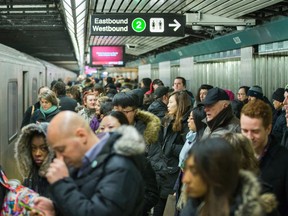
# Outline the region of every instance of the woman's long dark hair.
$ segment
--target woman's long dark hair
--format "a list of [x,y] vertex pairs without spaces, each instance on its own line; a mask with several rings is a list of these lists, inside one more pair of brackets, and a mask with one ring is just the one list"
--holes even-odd
[[182,120],[184,115],[188,112],[190,108],[192,103],[191,98],[187,92],[188,91],[182,90],[184,91],[176,91],[169,95],[169,99],[171,96],[175,96],[175,98],[177,105],[177,110],[175,115],[173,116],[169,116],[168,114],[163,118],[164,126],[167,126],[167,121],[168,123],[169,119],[174,118],[174,122],[172,128],[172,129],[174,132],[178,132],[182,130]]
[[221,138],[210,138],[203,140],[197,145],[192,147],[188,153],[188,157],[193,156],[196,169],[201,176],[203,180],[207,185],[208,191],[204,198],[205,205],[202,207],[201,215],[226,216],[229,215],[229,201],[236,189],[238,183],[239,175],[239,156],[235,150],[225,139]]
[[206,116],[206,112],[205,114],[204,108],[203,106],[199,106],[197,107],[196,107],[191,110],[193,113],[193,118],[195,126],[197,131],[196,136],[196,140],[199,142],[203,134],[206,127],[206,124],[202,121]]

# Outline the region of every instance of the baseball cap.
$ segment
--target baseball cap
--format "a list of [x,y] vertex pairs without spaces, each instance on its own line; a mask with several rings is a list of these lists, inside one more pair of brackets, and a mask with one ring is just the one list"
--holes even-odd
[[169,87],[161,86],[159,86],[154,92],[154,99],[155,99],[159,98],[163,96],[169,92]]
[[209,89],[207,94],[203,102],[199,103],[201,104],[206,105],[211,105],[221,100],[229,100],[229,96],[228,95],[223,89],[216,87]]

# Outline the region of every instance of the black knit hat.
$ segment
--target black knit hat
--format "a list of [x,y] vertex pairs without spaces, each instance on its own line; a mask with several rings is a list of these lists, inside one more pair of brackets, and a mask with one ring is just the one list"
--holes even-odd
[[284,100],[284,95],[285,89],[283,88],[280,88],[276,89],[276,90],[272,95],[272,99],[277,101],[279,102],[283,102]]
[[156,99],[162,97],[168,93],[169,91],[169,87],[161,86],[159,86],[154,92],[154,99]]

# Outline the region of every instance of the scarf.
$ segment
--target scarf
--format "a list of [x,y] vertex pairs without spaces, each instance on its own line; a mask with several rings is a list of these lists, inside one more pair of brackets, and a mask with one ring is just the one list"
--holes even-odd
[[225,122],[230,120],[231,118],[232,120],[233,115],[232,106],[229,104],[227,108],[223,109],[215,118],[208,122],[207,120],[207,124],[210,129],[212,133],[212,131],[213,131],[221,125],[225,123]]
[[45,116],[48,115],[53,112],[57,109],[58,109],[58,107],[54,105],[52,105],[48,110],[44,110],[41,105],[40,109],[41,113]]

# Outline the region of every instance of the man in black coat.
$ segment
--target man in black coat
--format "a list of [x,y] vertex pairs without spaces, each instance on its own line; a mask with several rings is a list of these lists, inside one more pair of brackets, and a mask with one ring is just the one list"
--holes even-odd
[[61,81],[57,81],[53,86],[52,90],[56,93],[57,96],[60,101],[59,105],[59,109],[62,111],[64,110],[68,110],[76,112],[75,109],[77,106],[77,101],[74,99],[67,96],[66,95],[66,85],[65,83]]
[[251,139],[255,153],[255,154],[259,161],[260,174],[260,178],[265,182],[269,184],[273,187],[273,191],[276,196],[278,203],[278,210],[280,214],[284,216],[288,215],[288,150],[286,149],[278,143],[274,136],[270,134],[272,127],[272,111],[266,103],[259,99],[253,100],[255,101],[250,101],[242,108],[241,113],[240,121],[242,134]]
[[[54,150],[57,158],[51,164],[46,175],[48,181],[51,185],[51,195],[53,202],[41,196],[35,200],[35,208],[39,209],[47,215],[88,216],[100,215],[135,216],[142,215],[142,208],[144,192],[143,191],[144,186],[141,173],[143,164],[142,156],[145,150],[145,144],[143,139],[133,127],[129,126],[123,126],[119,128],[112,134],[106,133],[102,134],[100,138],[95,135],[82,117],[71,111],[63,111],[53,118],[48,128],[47,139],[48,143]],[[68,172],[68,167],[73,169]]]

